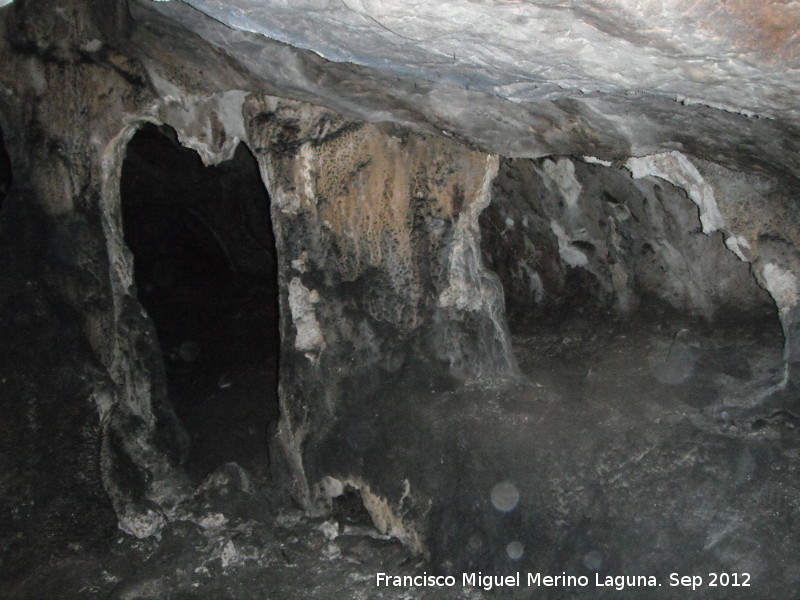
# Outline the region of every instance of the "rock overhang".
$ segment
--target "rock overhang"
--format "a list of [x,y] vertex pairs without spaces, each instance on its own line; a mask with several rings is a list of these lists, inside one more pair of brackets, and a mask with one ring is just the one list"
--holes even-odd
[[681,0],[667,2],[618,0],[599,2],[508,1],[380,2],[365,0],[311,0],[292,4],[275,0],[183,0],[196,9],[236,30],[255,33],[300,48],[310,50],[333,62],[347,62],[398,75],[478,89],[519,103],[568,97],[577,93],[652,93],[772,118],[784,111],[797,112],[790,90],[796,90],[800,82],[795,76],[800,57],[795,41],[800,12],[791,3],[775,2],[691,3]]
[[538,157],[553,154],[587,154],[613,160],[673,150],[703,156],[742,170],[755,170],[797,178],[800,172],[796,134],[800,126],[800,115],[795,98],[800,90],[799,55],[795,38],[800,14],[788,3],[632,2],[622,0],[592,3],[491,1],[430,3],[310,0],[301,3],[255,0],[198,0],[174,1],[134,0],[134,18],[157,11],[168,21],[199,35],[263,85],[280,89],[284,95],[312,102],[373,122],[390,121],[429,133],[450,135],[486,150],[508,156]]

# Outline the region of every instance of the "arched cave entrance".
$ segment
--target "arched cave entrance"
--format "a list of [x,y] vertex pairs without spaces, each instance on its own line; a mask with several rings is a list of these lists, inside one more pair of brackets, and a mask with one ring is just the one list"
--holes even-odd
[[9,156],[6,150],[4,140],[2,128],[0,128],[0,210],[2,210],[5,199],[12,181],[11,165]]
[[683,190],[657,178],[634,179],[628,170],[572,157],[550,157],[541,159],[503,159],[495,182],[492,203],[481,216],[482,241],[485,263],[499,276],[505,291],[507,316],[521,370],[546,388],[574,401],[635,405],[654,401],[674,406],[681,403],[728,418],[752,405],[761,393],[779,381],[782,372],[781,355],[783,339],[775,305],[768,293],[758,286],[749,266],[727,248],[722,232],[703,233],[698,209]]
[[267,426],[277,420],[278,300],[275,245],[270,216],[270,200],[259,175],[256,159],[242,143],[232,158],[216,167],[204,167],[197,153],[180,145],[173,129],[146,124],[131,139],[122,168],[121,199],[125,242],[133,254],[137,296],[155,326],[163,357],[170,399],[191,440],[187,471],[198,478],[227,461],[249,464],[264,459]]

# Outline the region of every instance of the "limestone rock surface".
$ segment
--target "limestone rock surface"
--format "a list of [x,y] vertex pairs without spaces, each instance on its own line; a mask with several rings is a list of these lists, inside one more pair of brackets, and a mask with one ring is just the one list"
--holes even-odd
[[798,174],[796,135],[781,135],[779,145],[768,137],[800,127],[800,113],[795,99],[800,89],[797,33],[800,14],[794,2],[721,2],[607,0],[602,2],[484,0],[465,2],[401,2],[310,0],[298,3],[254,0],[190,0],[183,2],[136,1],[197,33],[261,79],[284,87],[297,97],[315,95],[334,109],[358,113],[367,120],[393,120],[455,133],[507,156],[577,153],[577,147],[603,158],[634,156],[672,148],[741,166],[753,164]]

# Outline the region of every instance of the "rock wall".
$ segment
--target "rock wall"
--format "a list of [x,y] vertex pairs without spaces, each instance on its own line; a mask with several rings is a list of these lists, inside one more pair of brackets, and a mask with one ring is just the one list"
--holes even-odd
[[702,159],[688,158],[677,152],[672,152],[628,160],[626,166],[634,177],[656,177],[674,183],[684,189],[689,199],[697,205],[703,234],[721,233],[726,247],[743,262],[748,264],[759,285],[768,291],[777,309],[784,335],[784,374],[773,391],[785,390],[789,399],[795,393],[798,383],[798,297],[798,278],[800,274],[800,227],[798,219],[797,195],[798,189],[792,180],[772,180],[750,173],[736,171]]
[[[688,141],[669,122],[675,106],[659,117],[663,99],[640,105],[623,140],[599,134],[608,118],[624,121],[628,106],[614,98],[520,106],[467,90],[422,86],[427,109],[402,100],[416,95],[417,83],[402,80],[403,97],[372,97],[375,87],[357,85],[358,80],[387,83],[369,72],[350,69],[343,88],[323,61],[284,49],[270,56],[304,72],[300,80],[264,79],[162,15],[140,10],[133,20],[123,4],[65,0],[56,10],[46,1],[16,2],[0,9],[0,122],[15,175],[0,213],[0,326],[6,343],[2,350],[5,470],[11,474],[3,489],[35,489],[30,473],[56,480],[77,508],[84,493],[107,510],[110,501],[122,529],[137,536],[155,535],[189,492],[180,465],[186,441],[166,396],[163,366],[152,326],[134,295],[132,258],[124,243],[119,192],[125,146],[142,123],[166,124],[209,165],[229,159],[241,141],[255,153],[271,198],[278,256],[282,345],[280,422],[275,457],[297,500],[312,509],[314,438],[330,428],[349,399],[362,400],[402,369],[423,380],[436,372],[462,380],[504,378],[517,373],[506,330],[502,284],[484,265],[478,220],[493,196],[506,197],[489,215],[495,229],[487,250],[514,294],[553,303],[569,291],[568,268],[589,273],[577,286],[595,285],[597,296],[625,311],[646,291],[707,317],[726,303],[759,302],[748,286],[747,264],[776,302],[786,335],[786,383],[798,377],[800,309],[797,302],[798,252],[794,143],[790,138],[783,153],[769,143],[780,126],[702,107],[691,114],[711,122],[705,133],[736,129],[738,136]],[[441,115],[441,106],[456,96],[480,115],[480,129],[463,135],[511,155],[537,156],[598,149],[606,158],[625,159],[634,176],[561,157],[506,166],[493,188],[500,159],[440,134],[464,124],[471,113]],[[672,153],[684,145],[741,166],[751,157],[760,172],[788,173],[785,185]],[[514,235],[531,260],[499,262],[506,239]],[[276,82],[286,84],[280,95],[312,97],[340,111],[275,97]],[[636,146],[630,140],[645,122],[659,131]],[[545,200],[528,206],[528,178]],[[700,218],[674,186],[680,187],[700,209]],[[519,229],[526,217],[535,225],[530,236]],[[176,3],[165,3],[159,10],[185,10]],[[730,278],[708,278],[715,271],[729,273]],[[510,182],[515,169],[526,182]],[[401,121],[416,131],[389,126]],[[733,143],[752,134],[751,144]]]
[[[258,156],[271,195],[280,257],[283,421],[277,438],[287,457],[296,498],[311,506],[303,471],[303,441],[335,418],[338,402],[364,382],[373,385],[411,360],[431,361],[462,378],[504,376],[516,371],[505,328],[501,285],[481,264],[477,215],[487,205],[498,159],[449,141],[381,129],[306,105],[243,93],[232,88],[237,78],[221,64],[213,81],[200,81],[189,65],[174,66],[175,54],[153,61],[160,49],[151,32],[131,32],[123,13],[117,30],[103,31],[88,6],[76,0],[61,12],[45,11],[40,21],[35,4],[5,8],[1,108],[16,179],[3,211],[4,279],[2,306],[8,338],[23,344],[57,322],[59,335],[52,347],[56,356],[34,355],[33,368],[18,369],[22,354],[4,353],[4,371],[15,375],[5,381],[9,431],[19,429],[35,443],[21,453],[11,452],[17,436],[9,436],[9,456],[20,456],[8,468],[23,473],[41,456],[40,445],[47,443],[33,414],[42,416],[53,428],[72,421],[67,442],[54,441],[52,469],[77,489],[91,476],[91,495],[109,497],[123,530],[140,537],[156,534],[189,492],[180,465],[187,441],[167,399],[163,364],[153,327],[136,298],[131,255],[123,240],[119,179],[128,142],[143,123],[172,125],[182,144],[198,151],[207,165],[230,158],[240,140],[246,141]],[[122,34],[149,46],[145,54],[123,53],[101,40]],[[96,464],[95,476],[88,475],[77,457],[90,455]]]
[[[487,260],[505,283],[515,308],[522,311],[573,308],[612,308],[622,314],[635,310],[644,297],[656,298],[678,310],[711,320],[727,312],[765,312],[771,310],[769,295],[757,286],[748,265],[726,247],[725,238],[709,221],[720,222],[719,208],[707,183],[703,189],[709,197],[709,206],[697,207],[686,194],[698,195],[685,179],[661,177],[632,177],[628,170],[565,157],[505,161],[495,185],[495,202],[482,219]],[[727,199],[728,207],[736,203],[733,199]]]
[[[82,3],[70,3],[62,13],[13,6],[3,12],[0,110],[8,127],[7,144],[16,176],[3,211],[4,276],[2,312],[8,340],[31,357],[13,352],[5,356],[3,372],[9,374],[2,398],[12,416],[23,406],[38,419],[9,419],[5,426],[27,441],[4,455],[13,458],[10,470],[22,476],[33,469],[29,463],[47,457],[47,469],[63,487],[65,499],[86,493],[110,499],[123,529],[140,537],[156,533],[165,520],[162,514],[180,499],[183,484],[176,468],[182,451],[182,433],[167,400],[160,356],[152,328],[132,293],[130,256],[121,242],[118,196],[118,178],[126,133],[124,115],[147,102],[140,66],[99,41],[102,34],[92,15]],[[77,451],[89,444],[91,457]],[[61,432],[57,435],[46,434],[47,427]],[[48,452],[37,452],[38,445],[46,445]]]
[[[504,377],[517,372],[503,314],[503,291],[496,277],[482,266],[478,215],[487,204],[499,159],[448,141],[345,119],[328,111],[270,98],[251,97],[245,105],[245,121],[249,139],[260,161],[273,201],[273,216],[279,253],[283,342],[280,395],[283,414],[278,440],[295,472],[295,483],[305,483],[302,460],[304,443],[333,423],[347,395],[367,393],[402,368],[416,363],[426,370],[446,370],[460,378]],[[296,493],[309,506],[309,490],[300,488]]]
[[648,296],[706,320],[744,313],[756,318],[777,309],[785,335],[785,372],[776,390],[797,379],[797,302],[798,246],[800,242],[795,197],[797,190],[790,184],[731,169],[676,152],[630,158],[618,167],[588,156],[580,160],[567,157],[503,161],[493,194],[495,201],[482,218],[486,262],[504,281],[511,311],[527,314],[578,306],[613,309],[622,314],[633,310]]

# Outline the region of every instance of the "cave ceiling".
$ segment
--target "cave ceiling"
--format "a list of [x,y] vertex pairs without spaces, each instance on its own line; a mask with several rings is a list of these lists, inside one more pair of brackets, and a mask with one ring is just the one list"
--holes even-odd
[[587,155],[609,160],[675,149],[742,169],[800,177],[799,48],[800,3],[787,1],[717,0],[600,0],[585,2],[562,0],[487,0],[430,2],[359,0],[199,0],[169,1],[133,0],[131,8],[135,21],[153,23],[159,19],[201,37],[268,90],[315,103],[374,122],[390,122],[458,138],[469,144],[508,156]]

